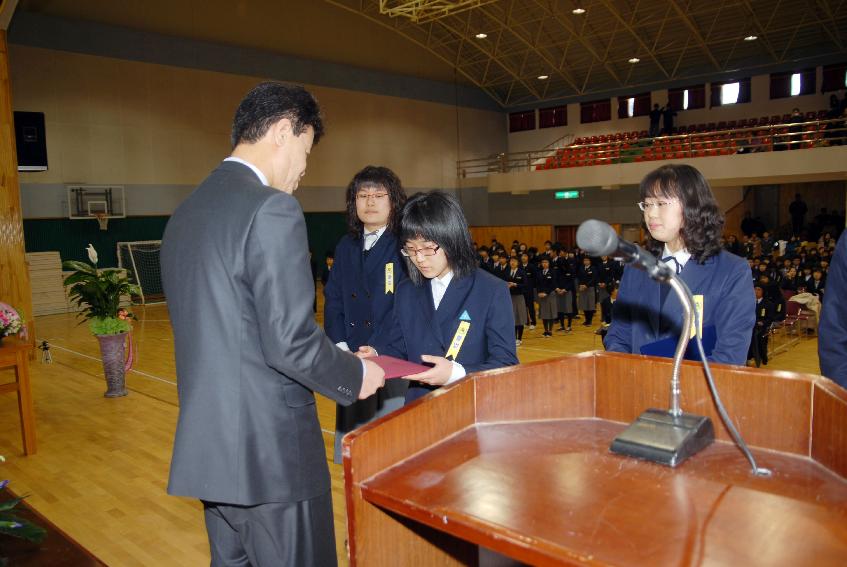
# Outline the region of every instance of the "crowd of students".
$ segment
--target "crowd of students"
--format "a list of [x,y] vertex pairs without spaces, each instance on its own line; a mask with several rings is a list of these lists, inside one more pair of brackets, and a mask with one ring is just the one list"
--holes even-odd
[[540,318],[544,330],[542,337],[547,338],[552,337],[554,330],[566,333],[572,332],[573,321],[582,312],[585,326],[592,326],[596,309],[600,306],[602,327],[600,331],[611,322],[612,312],[611,306],[623,271],[622,263],[609,257],[593,258],[585,255],[577,248],[571,249],[547,240],[541,250],[515,240],[508,249],[493,238],[489,245],[477,246],[477,257],[480,268],[506,281],[510,291],[515,321],[515,333],[516,345],[521,346],[525,325],[534,330]]
[[734,236],[729,236],[722,244],[727,251],[747,259],[757,298],[757,321],[754,329],[748,358],[763,364],[768,364],[768,338],[775,323],[784,321],[788,313],[787,301],[791,300],[802,306],[804,316],[810,321],[805,331],[812,334],[824,300],[827,275],[837,240],[831,233],[826,232],[816,241],[807,241],[792,235],[788,241],[780,241],[772,237],[769,231],[763,231],[761,237],[756,232],[749,236],[743,235],[740,241]]

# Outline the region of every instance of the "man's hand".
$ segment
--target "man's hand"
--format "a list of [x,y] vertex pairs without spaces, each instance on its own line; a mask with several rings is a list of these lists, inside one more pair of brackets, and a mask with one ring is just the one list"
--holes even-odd
[[372,361],[364,360],[364,363],[366,371],[358,397],[358,399],[366,399],[372,395],[385,384],[385,374],[384,370]]
[[445,357],[426,355],[421,355],[422,362],[435,363],[432,368],[423,372],[405,377],[407,379],[416,381],[430,385],[439,386],[445,384],[451,376],[453,368],[453,363]]

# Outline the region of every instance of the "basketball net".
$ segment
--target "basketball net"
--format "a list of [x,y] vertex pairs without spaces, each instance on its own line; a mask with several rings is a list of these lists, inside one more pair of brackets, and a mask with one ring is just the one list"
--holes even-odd
[[104,213],[95,213],[96,219],[99,225],[100,230],[105,231],[108,227],[108,216]]

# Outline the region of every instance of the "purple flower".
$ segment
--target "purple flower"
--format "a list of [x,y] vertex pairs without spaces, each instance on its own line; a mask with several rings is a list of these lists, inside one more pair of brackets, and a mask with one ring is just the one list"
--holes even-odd
[[0,481],[0,490],[4,489],[9,483],[9,480],[4,480]]

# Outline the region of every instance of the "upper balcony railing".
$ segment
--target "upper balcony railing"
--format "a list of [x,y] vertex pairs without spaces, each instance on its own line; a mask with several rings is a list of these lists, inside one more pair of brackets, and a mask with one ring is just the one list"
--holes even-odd
[[843,118],[830,120],[811,120],[707,131],[693,131],[669,136],[647,137],[642,135],[622,133],[599,137],[608,139],[603,142],[575,144],[563,147],[550,147],[535,151],[506,153],[488,157],[457,161],[457,174],[460,178],[485,176],[489,174],[615,164],[674,159],[687,159],[713,156],[803,149],[828,146],[847,145],[847,121]]

